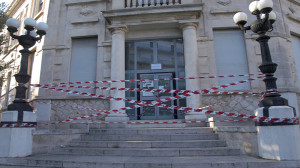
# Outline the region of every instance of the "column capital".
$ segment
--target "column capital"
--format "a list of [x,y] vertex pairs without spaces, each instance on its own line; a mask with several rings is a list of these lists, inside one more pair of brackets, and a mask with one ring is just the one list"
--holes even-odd
[[179,22],[180,26],[180,28],[184,30],[184,29],[191,28],[197,29],[199,22],[199,21],[194,20],[192,21],[183,21]]
[[107,27],[109,28],[108,29],[113,33],[115,33],[119,31],[124,32],[126,32],[124,33],[128,32],[129,29],[128,28],[126,25],[111,25]]

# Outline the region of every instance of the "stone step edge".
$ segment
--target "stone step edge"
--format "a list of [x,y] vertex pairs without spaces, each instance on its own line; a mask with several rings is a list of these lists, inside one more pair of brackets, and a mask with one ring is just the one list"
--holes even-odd
[[[280,167],[284,168],[281,166],[292,168],[298,168],[300,161],[278,161],[266,160],[252,157],[249,159],[244,160],[243,155],[241,155],[239,161],[229,159],[224,161],[217,161],[219,157],[225,157],[226,159],[226,156],[220,156],[212,157],[214,156],[187,157],[190,158],[195,158],[193,159],[202,158],[197,162],[165,162],[161,163],[157,162],[153,162],[149,160],[143,160],[143,162],[139,161],[140,162],[132,162],[118,161],[114,160],[112,161],[108,160],[102,161],[97,160],[93,161],[84,161],[76,160],[76,163],[85,164],[89,164],[89,167],[91,163],[98,164],[96,163],[103,164],[111,164],[113,163],[115,165],[119,164],[124,166],[128,165],[137,164],[135,165],[143,164],[141,165],[150,164],[156,165],[158,164],[161,166],[165,165],[172,166],[172,165],[177,166],[188,166],[189,164],[189,167],[194,166],[199,167],[204,166],[208,166],[211,168],[216,167],[214,166],[219,167],[223,165],[225,166],[240,168],[238,167],[241,163],[242,164],[247,167],[256,168],[258,167],[256,166],[262,166],[265,168],[273,168],[276,164],[276,167]],[[71,160],[70,157],[68,160],[64,160],[58,159],[60,160],[50,159],[28,158],[28,165],[25,166],[37,166],[35,165],[49,166],[51,165],[52,168],[61,164],[61,165],[75,162],[75,160]],[[216,161],[212,162],[210,161],[203,160],[203,158],[215,158]],[[185,157],[163,157],[166,158],[171,158],[175,159],[179,158],[187,158]],[[78,159],[79,156],[67,155],[73,157],[74,157]],[[87,156],[90,157],[97,157],[98,159],[98,156]],[[146,158],[144,157],[133,157],[136,158]],[[32,164],[33,162],[37,163],[39,164]],[[127,157],[122,157],[125,158],[129,158]]]
[[141,140],[128,140],[130,141],[125,140],[121,140],[117,141],[104,140],[94,141],[95,140],[88,141],[86,140],[82,141],[84,140],[80,140],[76,139],[78,140],[72,140],[71,143],[87,143],[91,142],[92,143],[97,142],[102,143],[100,142],[114,143],[125,142],[132,143],[130,142],[135,143],[133,142],[139,143],[143,142],[144,143],[151,142],[152,144],[152,142],[156,143],[161,142],[178,143],[186,143],[190,142],[188,143],[197,142],[225,142],[225,140],[182,140],[178,141],[180,140],[172,141],[157,141]]
[[[179,148],[126,148],[122,147],[118,148],[104,148],[94,147],[91,149],[108,150],[130,150],[134,151],[139,150],[166,150],[164,151],[173,150],[205,150],[228,150],[239,150],[241,149],[230,147],[220,147],[216,146],[218,147],[199,148],[185,148],[187,147]],[[61,148],[57,148],[57,150],[64,149],[79,149],[81,150],[85,149],[89,150],[91,148],[82,147],[66,146],[68,147]]]
[[113,128],[90,128],[90,130],[196,130],[201,129],[199,130],[203,129],[204,130],[209,129],[213,130],[213,128],[207,127],[192,127],[178,128],[174,127],[176,128],[167,127],[169,128],[165,128],[157,127],[159,128],[144,127],[146,128],[141,127],[125,128],[115,128],[111,127]]

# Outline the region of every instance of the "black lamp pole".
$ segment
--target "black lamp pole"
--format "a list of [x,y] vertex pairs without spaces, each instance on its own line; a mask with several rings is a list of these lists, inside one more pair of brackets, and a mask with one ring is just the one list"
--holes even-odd
[[28,58],[32,52],[28,49],[34,46],[36,42],[42,39],[42,37],[47,33],[43,30],[39,30],[36,32],[39,36],[38,37],[34,37],[31,33],[35,34],[34,30],[34,26],[26,25],[25,28],[27,31],[25,35],[21,35],[21,36],[14,35],[15,32],[17,32],[17,28],[12,26],[8,26],[7,30],[10,32],[10,36],[14,39],[17,39],[19,43],[23,48],[20,52],[22,57],[21,58],[20,70],[19,70],[18,74],[13,75],[18,83],[18,85],[16,88],[16,92],[15,99],[12,104],[8,105],[8,111],[18,111],[18,118],[17,122],[22,124],[23,120],[23,117],[24,111],[32,112],[34,110],[33,109],[29,104],[26,99],[26,93],[27,87],[23,85],[25,84],[29,81],[31,76],[27,74],[28,72]]
[[[273,31],[273,24],[275,21],[276,16],[273,12],[273,18],[270,13],[272,10],[272,8],[268,7],[261,10],[256,10],[252,11],[252,15],[256,15],[257,19],[250,24],[252,25],[245,27],[244,25],[248,22],[244,19],[238,20],[237,18],[236,24],[238,24],[241,29],[245,31],[250,30],[259,35],[259,37],[255,40],[259,42],[260,46],[262,59],[262,63],[259,67],[259,68],[264,75],[265,73],[265,78],[262,80],[265,82],[266,90],[267,90],[264,99],[260,101],[260,107],[280,106],[284,106],[288,105],[288,101],[286,99],[282,98],[280,94],[277,93],[276,77],[274,77],[274,73],[275,73],[278,65],[277,64],[272,62],[272,59],[268,43],[270,37],[265,33]],[[246,15],[244,13],[240,12],[242,15]],[[235,14],[238,15],[239,13]]]

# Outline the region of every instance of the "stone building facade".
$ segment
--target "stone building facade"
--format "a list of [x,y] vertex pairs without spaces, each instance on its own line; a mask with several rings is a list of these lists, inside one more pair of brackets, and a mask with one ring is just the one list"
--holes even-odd
[[[32,17],[39,21],[47,22],[49,26],[49,31],[43,40],[30,50],[34,51],[31,67],[31,83],[47,84],[54,83],[132,79],[174,78],[222,75],[260,74],[258,67],[261,63],[261,55],[259,45],[255,40],[257,36],[250,31],[244,34],[232,20],[233,15],[240,11],[248,12],[249,22],[254,20],[247,8],[252,0],[54,0],[15,0],[10,6],[8,10],[10,16],[22,20],[27,17]],[[269,43],[273,61],[279,65],[276,73],[278,89],[282,96],[288,99],[290,104],[298,110],[300,103],[300,87],[299,82],[300,68],[300,0],[274,0],[274,8],[277,18],[273,31],[269,33],[271,39]],[[132,104],[75,95],[31,87],[29,96],[37,110],[38,121],[58,121],[83,115],[96,113],[92,111],[67,108],[67,106],[77,106],[93,108],[102,110],[119,109]],[[224,95],[194,95],[184,100],[174,101],[170,104],[196,108],[209,105],[217,104],[210,109],[247,114],[253,114],[260,100],[261,95],[247,97],[239,95]],[[243,76],[234,78],[221,78],[173,81],[166,81],[100,84],[90,84],[97,87],[108,86],[113,87],[199,90],[247,79]],[[126,111],[106,117],[111,121],[132,119],[151,120],[176,119],[203,120],[207,116],[196,113],[185,114],[181,111],[170,110],[154,107],[145,107]],[[166,94],[106,91],[108,90],[77,89],[81,92],[87,92],[101,95],[148,101],[159,99],[174,95]],[[242,84],[224,89],[251,92],[261,92],[265,90],[264,83],[259,79],[246,84]],[[19,62],[18,58],[20,47],[12,39],[8,51],[4,56],[7,59],[16,57],[16,67]],[[2,93],[12,88],[15,83],[13,77],[9,82],[3,84]],[[13,96],[2,97],[2,109],[8,104],[12,100]],[[10,77],[17,72],[12,70]]]

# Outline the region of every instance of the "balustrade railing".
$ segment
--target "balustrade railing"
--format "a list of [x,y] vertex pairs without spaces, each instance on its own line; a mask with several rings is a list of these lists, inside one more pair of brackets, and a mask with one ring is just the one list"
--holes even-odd
[[161,6],[165,6],[176,5],[181,4],[181,0],[127,0],[123,1],[125,2],[125,8],[130,8],[147,7]]

